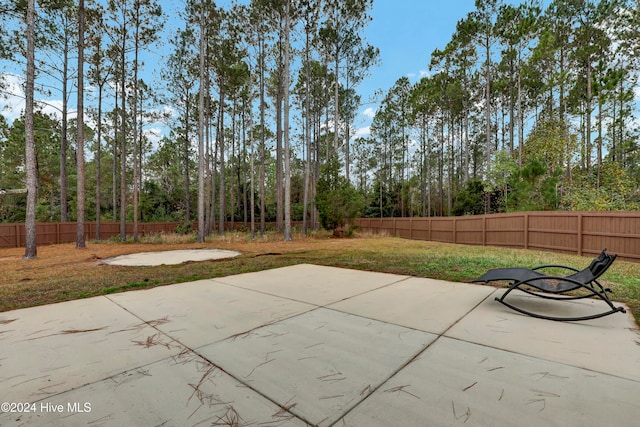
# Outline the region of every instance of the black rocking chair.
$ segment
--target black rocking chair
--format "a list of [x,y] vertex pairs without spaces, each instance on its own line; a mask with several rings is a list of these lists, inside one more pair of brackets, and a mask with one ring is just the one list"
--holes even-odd
[[[605,248],[600,255],[586,268],[580,271],[574,268],[560,265],[550,265],[540,266],[532,269],[522,268],[514,268],[492,269],[472,282],[510,281],[509,288],[501,297],[495,297],[497,301],[514,310],[533,317],[557,321],[577,321],[594,319],[618,312],[627,313],[623,307],[615,307],[607,295],[611,290],[602,286],[597,280],[613,263],[617,255],[607,254]],[[578,317],[556,317],[530,312],[504,300],[515,288],[528,294],[548,299],[562,301],[594,297],[601,299],[609,306],[610,310],[597,314]],[[575,272],[567,276],[554,276],[544,274],[538,271],[547,268],[562,268]],[[578,289],[586,290],[587,294],[576,296],[569,296],[559,295]],[[529,290],[534,288],[545,293]]]

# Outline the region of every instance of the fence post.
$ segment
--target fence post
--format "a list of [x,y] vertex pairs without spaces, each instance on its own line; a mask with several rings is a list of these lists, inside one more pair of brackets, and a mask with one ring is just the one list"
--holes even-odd
[[457,242],[457,219],[455,216],[453,219],[453,243],[456,244]]
[[583,215],[582,213],[578,213],[578,225],[577,236],[578,240],[577,245],[577,251],[579,256],[583,256]]
[[413,217],[410,217],[409,221],[410,235],[410,240],[413,240]]
[[487,232],[486,227],[487,215],[485,214],[482,219],[482,245],[485,246],[486,246],[486,238]]
[[21,237],[20,228],[19,224],[15,224],[15,230],[16,242],[16,246],[17,248],[21,247]]
[[524,248],[528,250],[529,244],[529,214],[525,212],[524,217]]

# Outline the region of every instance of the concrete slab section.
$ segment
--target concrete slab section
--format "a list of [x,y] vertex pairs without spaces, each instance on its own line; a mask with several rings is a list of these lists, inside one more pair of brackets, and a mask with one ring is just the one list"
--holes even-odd
[[490,287],[448,282],[423,278],[412,278],[333,304],[330,308],[420,330],[437,334],[441,334],[470,311],[483,300],[493,293],[495,289]]
[[625,379],[452,339],[441,338],[336,425],[355,426],[446,426],[580,426],[635,425],[640,414],[640,382]]
[[314,306],[286,299],[226,285],[212,280],[203,280],[194,282],[110,295],[111,300],[145,320],[162,319],[154,325],[162,331],[190,348],[197,348],[258,327],[314,308]]
[[111,427],[132,426],[163,426],[167,427],[206,426],[279,426],[298,427],[306,424],[189,351],[185,351],[177,356],[119,374],[99,382],[48,398],[34,405],[33,412],[0,414],[0,426],[58,426],[62,427],[89,426]]
[[0,313],[0,398],[13,402],[22,402],[38,400],[121,372],[134,366],[139,366],[179,353],[184,349],[181,345],[103,297],[97,297],[44,306]]
[[[578,322],[556,322],[538,319],[520,314],[489,298],[445,334],[450,337],[538,357],[600,372],[640,381],[640,332],[631,313],[616,313],[602,318]],[[518,304],[532,310],[545,310],[556,315],[570,315],[599,312],[605,309],[606,305],[600,301],[592,300],[566,301],[552,301],[515,293],[509,296],[513,304]],[[496,296],[501,295],[502,290],[497,290]]]
[[390,376],[414,357],[435,339],[435,335],[331,310],[321,308],[251,332],[198,350],[205,357],[251,387],[257,389],[280,405],[313,425],[328,426],[361,401]]
[[123,266],[145,266],[174,265],[186,262],[202,261],[237,257],[240,253],[235,251],[216,249],[190,249],[188,250],[181,250],[165,251],[137,253],[119,256],[102,260],[103,264]]
[[322,306],[406,279],[407,276],[369,272],[305,264],[253,273],[243,274],[217,279],[221,282],[266,293]]

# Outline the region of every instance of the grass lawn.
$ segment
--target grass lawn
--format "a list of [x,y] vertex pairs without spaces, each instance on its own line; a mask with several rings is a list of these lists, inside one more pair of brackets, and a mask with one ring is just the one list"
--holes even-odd
[[[22,260],[24,248],[0,249],[0,312],[15,309],[130,290],[216,277],[306,263],[399,274],[461,282],[468,282],[492,268],[520,266],[529,267],[545,264],[569,265],[581,269],[588,265],[592,258],[538,251],[448,244],[372,236],[361,236],[349,239],[334,239],[321,234],[311,237],[294,236],[294,242],[283,242],[280,235],[267,235],[252,241],[246,234],[229,233],[226,237],[210,237],[205,244],[192,243],[185,238],[161,235],[143,239],[140,243],[88,242],[86,250],[76,250],[74,243],[39,247],[37,260]],[[236,258],[156,267],[126,267],[105,265],[100,262],[105,258],[131,253],[196,248],[214,248],[240,251],[242,255]],[[601,281],[613,289],[613,300],[626,303],[640,323],[640,264],[617,260],[603,276]]]

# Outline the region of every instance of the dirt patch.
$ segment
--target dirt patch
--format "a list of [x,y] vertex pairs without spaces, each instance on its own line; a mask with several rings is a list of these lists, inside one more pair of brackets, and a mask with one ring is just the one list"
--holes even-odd
[[184,250],[179,250],[137,253],[124,255],[102,260],[101,263],[105,264],[123,266],[148,266],[171,265],[181,264],[186,262],[203,261],[230,258],[240,255],[240,252],[235,251],[216,249],[188,249]]

